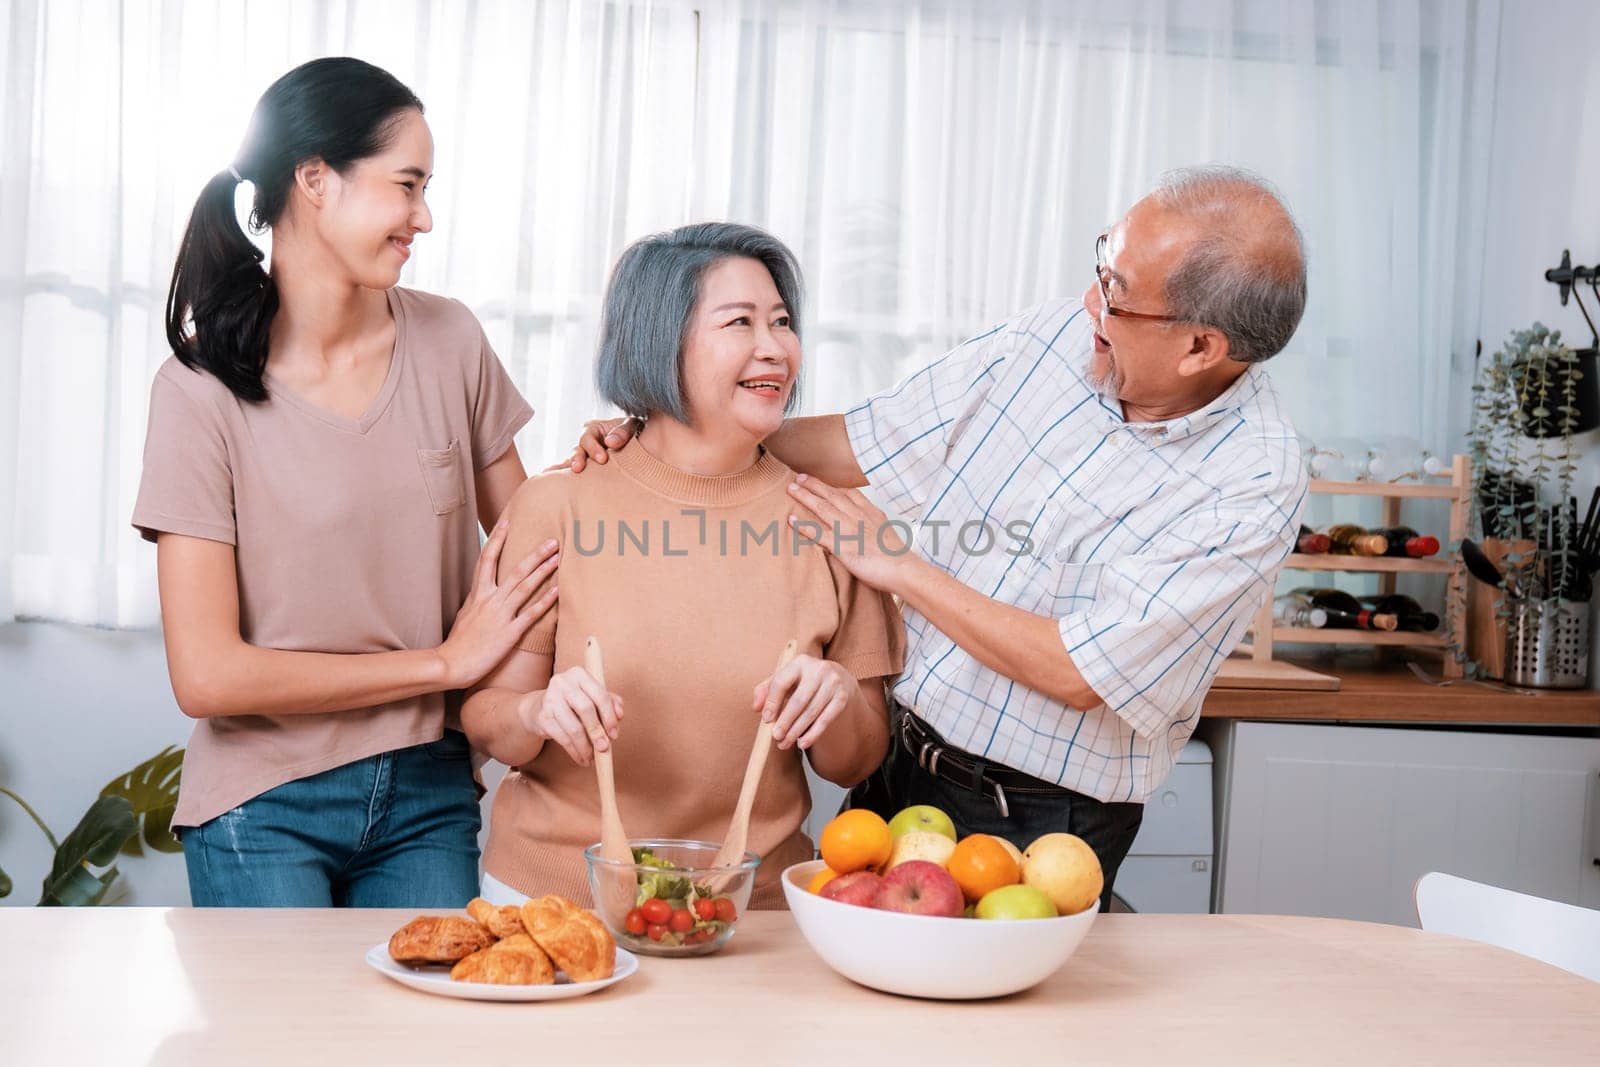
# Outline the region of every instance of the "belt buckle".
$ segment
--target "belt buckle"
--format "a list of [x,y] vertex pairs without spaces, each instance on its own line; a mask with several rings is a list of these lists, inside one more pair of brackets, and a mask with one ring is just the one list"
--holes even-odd
[[1009,809],[1006,794],[1003,787],[999,782],[988,778],[988,783],[993,789],[993,799],[996,804],[1001,818],[1009,818]]
[[915,748],[915,741],[911,713],[903,709],[898,720],[898,734],[909,750]]

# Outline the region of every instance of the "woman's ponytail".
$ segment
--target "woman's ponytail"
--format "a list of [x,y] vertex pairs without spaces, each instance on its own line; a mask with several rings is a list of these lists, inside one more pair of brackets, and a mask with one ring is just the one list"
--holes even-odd
[[270,328],[278,306],[277,286],[262,266],[263,254],[240,227],[235,211],[236,180],[231,170],[224,170],[208,181],[195,204],[178,253],[167,302],[166,331],[173,352],[185,366],[212,374],[243,401],[258,402],[268,399],[263,378],[269,349]]
[[397,117],[409,108],[421,112],[424,106],[414,93],[383,69],[350,57],[328,57],[304,63],[277,79],[257,102],[244,143],[231,166],[210,179],[198,196],[179,250],[167,301],[166,330],[173,352],[185,366],[212,374],[242,400],[256,403],[269,399],[263,378],[268,358],[271,326],[280,303],[277,287],[262,265],[264,257],[240,225],[234,208],[238,182],[250,180],[254,194],[249,226],[257,232],[276,226],[289,206],[298,165],[317,158],[341,174],[360,160],[376,155],[392,140]]

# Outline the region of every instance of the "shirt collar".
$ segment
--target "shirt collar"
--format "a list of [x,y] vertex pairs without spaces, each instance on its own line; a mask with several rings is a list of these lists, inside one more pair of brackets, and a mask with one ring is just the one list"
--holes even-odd
[[1263,369],[1253,365],[1214,399],[1193,412],[1168,420],[1153,422],[1128,422],[1122,414],[1120,402],[1109,391],[1097,390],[1098,401],[1112,422],[1123,425],[1137,435],[1163,443],[1184,439],[1207,430],[1227,415],[1234,413],[1249,399],[1259,391]]

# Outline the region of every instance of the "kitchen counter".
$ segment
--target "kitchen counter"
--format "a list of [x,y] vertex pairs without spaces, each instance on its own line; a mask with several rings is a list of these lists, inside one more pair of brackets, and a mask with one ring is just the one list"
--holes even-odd
[[[1377,723],[1508,725],[1600,728],[1600,692],[1589,690],[1545,690],[1515,689],[1495,683],[1456,681],[1444,685],[1428,684],[1400,663],[1380,663],[1369,656],[1349,654],[1342,656],[1290,658],[1288,662],[1340,678],[1340,688],[1335,691],[1229,688],[1214,687],[1203,702],[1202,717],[1210,718]],[[1423,668],[1436,677],[1437,663]]]
[[857,987],[829,970],[810,951],[787,913],[751,913],[725,952],[698,960],[643,959],[638,974],[602,992],[569,1001],[497,1004],[448,999],[406,989],[367,967],[362,956],[416,912],[100,908],[0,910],[0,933],[6,948],[0,971],[0,1064],[229,1064],[616,1063],[647,1067],[671,1063],[963,1063],[1253,1063],[1587,1062],[1600,1046],[1600,985],[1503,950],[1401,927],[1307,918],[1243,916],[1103,915],[1064,969],[1032,991],[987,1002],[932,1002],[896,997]]

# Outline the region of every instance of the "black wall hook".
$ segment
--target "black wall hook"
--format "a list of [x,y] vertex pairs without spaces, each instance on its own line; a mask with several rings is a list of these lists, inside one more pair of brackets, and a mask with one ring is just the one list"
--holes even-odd
[[1567,306],[1569,295],[1576,296],[1579,308],[1591,331],[1593,347],[1600,347],[1600,334],[1582,301],[1580,294],[1574,292],[1574,287],[1587,282],[1600,300],[1600,267],[1589,267],[1572,264],[1570,250],[1565,248],[1559,266],[1544,272],[1544,279],[1558,286],[1560,305]]

